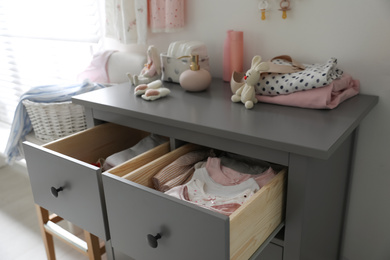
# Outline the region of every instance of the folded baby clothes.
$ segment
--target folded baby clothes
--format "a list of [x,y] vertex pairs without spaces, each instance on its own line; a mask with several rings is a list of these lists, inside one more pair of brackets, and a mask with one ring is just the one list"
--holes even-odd
[[214,152],[210,149],[202,149],[200,150],[192,151],[180,157],[165,167],[152,177],[152,181],[155,189],[161,191],[165,191],[177,185],[181,184],[185,181],[191,176],[195,169],[195,164],[206,159]]
[[[326,63],[320,64],[313,64],[309,65],[303,64],[305,69],[298,72],[288,73],[264,72],[256,86],[255,85],[256,94],[261,95],[273,96],[284,95],[300,91],[319,88],[329,85],[332,81],[341,77],[343,73],[343,71],[337,68],[337,58],[330,58]],[[271,62],[278,65],[287,65],[293,66],[293,63],[284,59],[273,59]]]
[[328,85],[321,88],[314,89],[292,93],[288,95],[271,96],[257,95],[255,96],[260,102],[291,106],[304,108],[319,109],[331,109],[336,108],[339,104],[348,99],[358,94],[360,90],[360,81],[353,79],[348,73],[344,73],[342,77],[333,81]]
[[266,185],[276,175],[274,170],[270,167],[266,168],[258,168],[261,169],[257,174],[249,174],[236,171],[232,169],[221,164],[221,159],[217,157],[209,157],[205,167],[210,176],[213,180],[215,182],[225,186],[230,186],[239,184],[249,179],[254,179],[260,188]]
[[271,164],[263,160],[252,158],[245,156],[228,152],[224,152],[218,157],[221,159],[221,163],[222,165],[230,168],[238,172],[240,172],[250,174],[258,174],[267,170],[270,166],[271,168]]
[[200,168],[195,171],[191,181],[183,185],[178,186],[166,192],[169,195],[179,199],[188,201],[200,206],[220,213],[229,216],[244,203],[257,191],[260,189],[256,182],[252,179],[249,179],[239,184],[231,186],[224,186],[213,181],[213,180],[209,175],[206,168]]
[[160,191],[164,192],[169,190],[177,186],[184,184],[188,182],[192,179],[194,171],[198,170],[197,169],[205,167],[206,163],[206,161],[201,161],[197,163],[192,167],[186,171],[183,171],[182,173],[175,177],[166,181],[165,183],[160,186]]
[[105,171],[122,163],[157,146],[166,142],[167,142],[167,139],[161,136],[154,134],[152,134],[144,138],[135,145],[134,146],[111,155],[107,157],[103,165],[103,170],[106,170]]

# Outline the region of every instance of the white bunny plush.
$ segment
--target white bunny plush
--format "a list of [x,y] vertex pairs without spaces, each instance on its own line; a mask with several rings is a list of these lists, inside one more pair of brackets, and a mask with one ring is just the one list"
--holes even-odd
[[129,79],[131,85],[137,86],[140,84],[147,84],[161,78],[161,64],[159,55],[158,51],[156,47],[152,45],[151,44],[148,48],[147,53],[147,62],[144,66],[139,75],[134,75],[134,76],[129,73],[126,74]]
[[255,86],[260,79],[260,75],[262,71],[266,71],[269,69],[269,65],[265,62],[261,62],[261,56],[257,55],[253,57],[251,67],[246,73],[245,78],[245,84],[239,88],[231,98],[232,102],[237,102],[241,101],[247,109],[253,108],[254,104],[258,102],[255,96]]

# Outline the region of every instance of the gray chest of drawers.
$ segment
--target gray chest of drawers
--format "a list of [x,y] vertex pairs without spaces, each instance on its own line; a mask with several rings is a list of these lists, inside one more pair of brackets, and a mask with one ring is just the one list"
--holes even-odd
[[[171,94],[162,99],[150,102],[133,95],[133,88],[126,84],[115,86],[74,97],[73,102],[84,106],[86,110],[88,126],[92,127],[103,122],[109,122],[170,137],[171,147],[175,147],[182,142],[187,142],[214,148],[264,160],[284,166],[288,169],[284,210],[284,227],[275,238],[271,237],[252,255],[250,259],[278,260],[315,259],[338,259],[341,247],[345,208],[355,141],[359,123],[378,101],[376,96],[359,95],[343,103],[335,110],[312,110],[257,103],[253,110],[246,110],[242,104],[230,102],[230,86],[218,79],[214,79],[209,89],[203,92],[194,93],[186,92],[176,84],[164,83],[165,87],[171,89]],[[98,222],[101,228],[95,232],[110,242],[112,237],[114,252],[116,249],[115,240],[110,232],[109,217],[119,213],[107,211]],[[95,185],[99,187],[102,204],[98,207],[100,212],[111,208],[106,206],[104,196],[104,179],[108,176],[103,174],[103,178],[98,176]],[[228,235],[224,227],[216,228],[220,234],[202,232],[204,237],[211,236],[219,240]],[[216,247],[222,247],[225,253],[215,255],[229,259],[226,242],[215,241]],[[127,211],[128,222],[132,221],[132,213]],[[140,214],[134,213],[133,218],[143,218]],[[70,165],[60,165],[60,167],[73,167]],[[147,199],[152,199],[154,195],[150,194]],[[144,192],[141,188],[136,194]],[[136,256],[143,255],[137,251]],[[79,171],[76,166],[73,172]]]

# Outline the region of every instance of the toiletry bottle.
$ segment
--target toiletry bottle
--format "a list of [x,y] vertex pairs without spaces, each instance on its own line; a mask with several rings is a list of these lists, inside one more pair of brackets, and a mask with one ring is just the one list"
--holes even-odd
[[181,87],[188,91],[196,92],[198,91],[202,91],[206,89],[207,89],[210,84],[212,79],[210,74],[207,70],[200,68],[199,63],[199,55],[190,55],[192,56],[187,56],[179,57],[178,59],[184,58],[185,57],[189,57],[191,58],[191,62],[190,69],[185,71],[180,75],[179,80]]

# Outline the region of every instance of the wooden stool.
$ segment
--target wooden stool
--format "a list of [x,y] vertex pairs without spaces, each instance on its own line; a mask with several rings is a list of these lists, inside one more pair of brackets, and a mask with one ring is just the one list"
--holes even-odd
[[48,260],[55,260],[55,250],[54,246],[53,235],[65,242],[83,254],[89,257],[90,260],[101,260],[101,255],[105,253],[105,247],[103,242],[100,246],[99,238],[88,232],[84,230],[85,240],[84,241],[56,224],[57,223],[64,219],[54,213],[49,215],[49,211],[43,208],[38,205],[36,205],[37,214],[40,228],[43,240],[45,247]]

